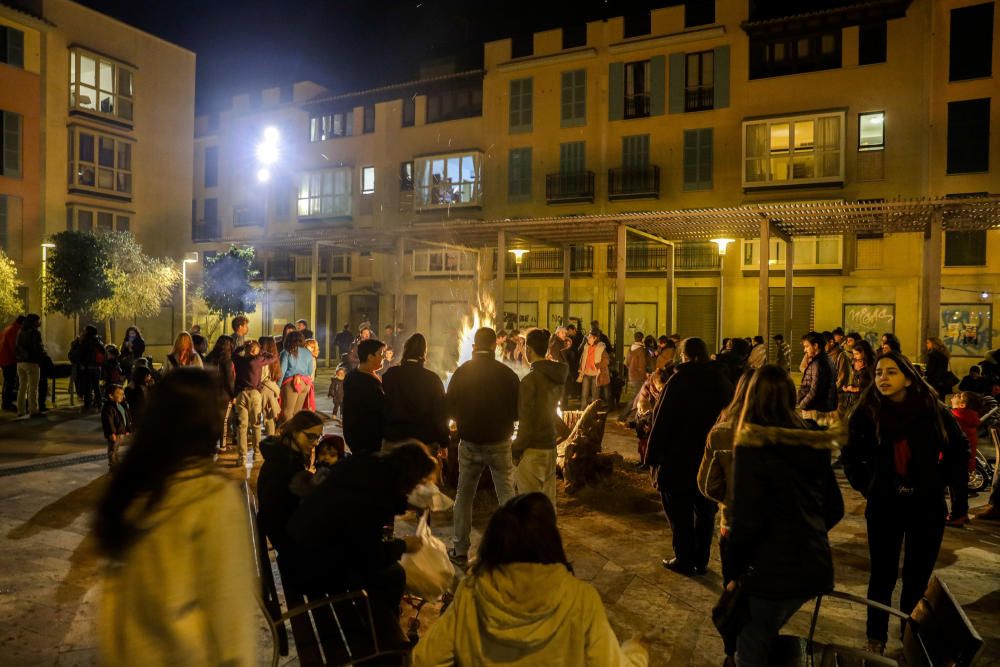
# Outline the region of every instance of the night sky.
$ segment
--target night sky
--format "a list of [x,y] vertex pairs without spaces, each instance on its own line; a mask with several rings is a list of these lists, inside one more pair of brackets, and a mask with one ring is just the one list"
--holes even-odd
[[562,0],[558,1],[494,0],[287,0],[77,0],[83,4],[198,53],[197,105],[200,113],[226,105],[233,94],[309,78],[342,93],[417,78],[419,64],[427,59],[454,56],[462,69],[481,66],[482,42],[514,34],[624,14],[642,7],[677,4],[678,0]]

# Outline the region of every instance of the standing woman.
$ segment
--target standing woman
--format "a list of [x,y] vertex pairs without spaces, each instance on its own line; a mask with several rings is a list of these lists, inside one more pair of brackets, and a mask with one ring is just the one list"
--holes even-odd
[[236,394],[235,385],[235,367],[232,359],[233,343],[231,336],[223,335],[217,339],[212,351],[205,358],[205,367],[216,371],[219,393],[220,414],[223,427],[222,450],[226,450],[229,436],[229,419]]
[[733,486],[731,498],[731,520],[727,552],[731,576],[740,581],[749,616],[736,639],[736,663],[739,667],[768,665],[770,648],[781,627],[807,600],[834,588],[834,570],[828,532],[844,515],[844,503],[830,460],[838,445],[830,431],[810,430],[796,412],[796,389],[786,370],[769,363],[756,371],[750,381],[733,448]]
[[187,331],[182,331],[177,335],[171,352],[167,355],[163,370],[166,373],[184,367],[192,367],[203,368],[203,363],[199,354],[195,351],[192,336]]
[[144,357],[146,346],[139,329],[135,326],[129,326],[126,330],[125,335],[120,350],[120,360],[126,376],[130,376],[132,367],[137,359]]
[[271,356],[274,360],[262,368],[261,381],[261,392],[264,435],[268,436],[274,435],[276,423],[281,419],[281,411],[279,402],[282,373],[278,349],[273,336],[262,336],[259,340],[261,347],[261,354]]
[[933,387],[942,401],[951,393],[957,379],[949,369],[950,356],[946,347],[941,339],[937,337],[930,337],[925,342],[925,372],[927,383]]
[[875,354],[870,344],[864,340],[857,340],[851,350],[852,360],[850,376],[848,384],[842,387],[842,393],[843,402],[838,404],[841,420],[849,415],[851,409],[858,401],[860,396],[867,387],[872,384],[874,378]]
[[171,374],[155,387],[152,398],[158,409],[147,411],[122,462],[113,472],[107,489],[97,508],[95,524],[98,549],[108,561],[104,570],[99,622],[101,663],[110,666],[195,664],[239,667],[255,665],[255,605],[252,582],[255,575],[244,506],[232,482],[219,474],[213,462],[219,431],[216,382],[204,371],[185,369]]
[[897,336],[890,332],[882,334],[880,342],[881,343],[879,352],[877,356],[880,356],[885,353],[894,352],[901,355],[901,343]]
[[[899,571],[900,550],[903,551],[903,578],[899,609],[908,615],[921,598],[933,570],[941,544],[947,511],[944,496],[945,485],[966,482],[969,444],[953,416],[939,401],[935,393],[903,355],[889,351],[880,357],[875,367],[875,383],[862,393],[849,421],[849,438],[841,457],[849,483],[867,499],[866,516],[871,567],[867,597],[889,606]],[[868,650],[883,653],[888,635],[888,615],[869,608],[867,624]]]
[[294,328],[285,335],[283,349],[280,355],[281,377],[281,399],[282,413],[285,420],[289,419],[309,404],[313,391],[313,382],[312,377],[316,362],[304,344],[304,338],[301,332],[297,332]]
[[591,402],[601,397],[600,387],[609,383],[608,360],[604,343],[599,340],[599,331],[593,330],[587,335],[581,354],[577,382],[582,385],[580,409],[585,409]]

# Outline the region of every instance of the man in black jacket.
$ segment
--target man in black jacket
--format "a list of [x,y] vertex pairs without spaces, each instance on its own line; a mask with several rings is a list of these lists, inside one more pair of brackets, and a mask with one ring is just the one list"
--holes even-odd
[[384,447],[415,439],[428,446],[431,451],[448,448],[450,437],[443,382],[438,375],[424,367],[426,352],[426,340],[422,334],[416,332],[407,340],[403,350],[400,365],[389,368],[382,378],[385,395]]
[[25,419],[42,416],[39,407],[38,400],[41,366],[45,353],[40,327],[40,316],[36,314],[28,314],[17,336],[15,347],[15,355],[17,366],[18,383],[17,404],[17,419]]
[[483,327],[475,333],[472,359],[458,368],[451,378],[446,396],[449,417],[455,420],[461,441],[459,447],[459,475],[454,513],[454,548],[451,553],[456,564],[462,566],[466,563],[470,542],[473,502],[483,470],[488,467],[491,472],[499,504],[503,505],[514,495],[511,438],[518,415],[518,401],[519,381],[517,375],[509,368],[495,359],[496,336],[494,329]]
[[377,339],[369,338],[359,342],[357,349],[359,362],[359,366],[348,374],[344,382],[344,402],[342,407],[343,435],[348,446],[353,454],[367,454],[379,452],[382,445],[384,425],[384,409],[385,397],[381,380],[376,374],[384,363],[385,344]]
[[707,571],[717,505],[699,492],[697,485],[698,471],[704,451],[707,436],[722,410],[732,399],[733,387],[722,365],[710,361],[704,341],[698,338],[687,338],[682,341],[679,354],[681,361],[665,387],[657,406],[644,464],[651,466],[656,488],[660,492],[665,513],[671,526],[674,558],[663,561],[663,567],[686,575],[703,574]]
[[805,357],[803,362],[805,366],[797,398],[797,408],[808,418],[818,418],[820,413],[834,412],[837,408],[837,391],[835,370],[833,364],[825,351],[826,338],[818,332],[809,332],[802,340]]

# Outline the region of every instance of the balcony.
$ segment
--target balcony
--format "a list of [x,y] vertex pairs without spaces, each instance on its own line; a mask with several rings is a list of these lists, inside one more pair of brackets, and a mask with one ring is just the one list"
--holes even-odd
[[594,196],[595,174],[591,170],[581,172],[547,174],[546,179],[546,201],[550,204],[586,202],[594,203]]
[[[634,244],[626,246],[626,272],[635,272],[658,273],[666,272],[669,264],[670,247],[662,244]],[[616,246],[611,244],[607,248],[607,266],[609,275],[615,274],[617,269]]]
[[265,222],[263,212],[263,207],[259,205],[247,205],[234,207],[233,214],[233,227],[259,226],[264,226]]
[[721,268],[717,245],[710,243],[680,243],[675,246],[675,271],[698,271],[702,270],[717,271]]
[[[523,256],[521,271],[522,276],[530,275],[561,274],[564,266],[564,257],[562,248],[541,248],[532,250]],[[572,246],[571,250],[570,271],[575,274],[593,272],[593,246]],[[516,265],[514,256],[509,253],[506,258],[505,269],[507,276],[516,276]]]
[[685,111],[690,112],[714,109],[714,86],[697,86],[685,88]]
[[648,166],[636,169],[632,168],[628,169],[622,168],[609,169],[608,176],[608,200],[617,200],[651,198],[658,198],[660,191],[660,171],[658,166]]
[[635,94],[626,94],[624,100],[623,117],[626,119],[645,118],[650,116],[650,93],[637,93]]
[[209,241],[217,239],[221,237],[221,230],[218,220],[213,221],[197,221],[192,224],[192,241],[197,242]]

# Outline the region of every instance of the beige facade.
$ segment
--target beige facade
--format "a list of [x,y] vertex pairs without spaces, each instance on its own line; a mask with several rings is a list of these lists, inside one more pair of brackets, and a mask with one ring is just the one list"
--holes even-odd
[[[683,6],[653,10],[647,30],[628,38],[623,17],[587,24],[584,44],[565,44],[563,29],[536,33],[529,47],[508,39],[485,44],[481,114],[459,120],[428,122],[428,81],[317,102],[304,95],[255,107],[239,102],[220,119],[218,138],[222,151],[252,162],[252,140],[235,140],[241,127],[291,121],[289,144],[282,146],[283,162],[297,185],[303,172],[329,165],[348,167],[350,210],[336,219],[298,217],[295,196],[288,217],[257,227],[232,229],[225,169],[220,174],[218,239],[254,243],[267,254],[282,244],[298,259],[299,280],[268,281],[285,306],[268,310],[269,326],[313,313],[307,242],[347,226],[358,230],[357,249],[343,248],[353,259],[330,288],[339,295],[331,321],[335,331],[359,321],[350,299],[378,298],[381,324],[393,319],[394,254],[365,255],[364,228],[398,226],[402,232],[428,220],[473,219],[492,220],[727,207],[757,203],[917,199],[996,192],[1000,133],[990,131],[987,168],[959,169],[949,163],[949,102],[996,98],[998,55],[994,45],[988,75],[952,82],[949,67],[952,11],[980,4],[974,0],[890,2],[873,14],[870,8],[765,22],[748,16],[746,3],[716,3],[715,22],[686,27]],[[924,240],[920,233],[864,237],[847,234],[795,239],[795,344],[806,328],[893,329],[910,355],[920,350]],[[730,245],[721,268],[705,242],[677,244],[673,284],[663,270],[665,246],[630,236],[625,304],[626,338],[633,332],[697,334],[710,338],[774,333],[758,331],[757,241],[743,238]],[[968,343],[952,345],[959,371],[974,361],[984,347],[997,347],[991,316],[1000,286],[1000,231],[946,233],[941,293],[943,336]],[[415,298],[415,318],[401,315],[407,330],[431,332],[432,344],[443,348],[468,304],[475,260],[443,255],[425,263],[424,251],[408,243],[404,293]],[[527,238],[507,242],[529,248],[518,291],[511,263],[503,294],[510,319],[519,300],[521,324],[557,325],[562,319],[562,249],[547,248]],[[571,316],[598,320],[612,333],[616,281],[607,245],[575,248],[570,294]],[[347,108],[356,136],[309,142],[309,118]],[[792,54],[826,58],[826,69],[757,77],[757,73],[790,65]],[[783,243],[772,239],[771,297],[782,297]],[[453,176],[448,160],[467,155],[477,169],[472,183]],[[492,247],[480,252],[484,291],[495,291]],[[399,164],[414,160],[414,195],[400,191]],[[360,193],[365,166],[375,166],[374,194]],[[401,127],[405,99],[415,99],[414,127]],[[366,104],[375,107],[374,132],[362,132]],[[884,57],[877,56],[880,25],[884,23]],[[994,128],[999,105],[992,101],[988,126]],[[437,200],[421,202],[423,183]],[[195,183],[196,201],[211,196]],[[321,301],[327,285],[321,277],[316,289]]]

